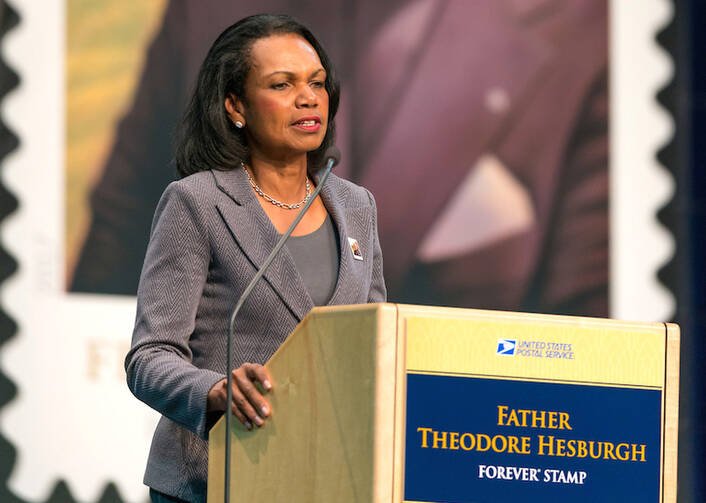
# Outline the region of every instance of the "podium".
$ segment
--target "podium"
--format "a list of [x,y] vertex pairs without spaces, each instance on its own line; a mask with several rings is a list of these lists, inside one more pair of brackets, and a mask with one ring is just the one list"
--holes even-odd
[[[315,307],[267,363],[275,388],[268,396],[274,412],[263,428],[248,432],[236,419],[232,424],[231,502],[515,502],[676,501],[679,340],[679,328],[674,324],[621,322],[614,320],[388,304]],[[222,417],[210,432],[208,503],[222,503],[224,486],[225,421]]]

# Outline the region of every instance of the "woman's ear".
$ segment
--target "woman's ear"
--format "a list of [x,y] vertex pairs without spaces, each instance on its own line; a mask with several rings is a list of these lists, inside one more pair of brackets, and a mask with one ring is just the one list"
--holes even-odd
[[234,95],[230,93],[230,95],[226,97],[224,105],[229,116],[232,122],[240,129],[244,127],[246,123],[243,113],[244,109],[243,108],[242,101]]

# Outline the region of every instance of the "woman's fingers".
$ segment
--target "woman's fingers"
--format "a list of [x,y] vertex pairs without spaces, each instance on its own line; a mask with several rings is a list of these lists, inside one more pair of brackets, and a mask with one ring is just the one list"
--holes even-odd
[[233,387],[232,385],[233,401],[232,406],[235,414],[245,426],[251,429],[253,423],[259,427],[264,425],[264,418],[270,415],[271,411],[268,403],[253,382],[260,382],[266,391],[272,388],[272,381],[268,371],[260,365],[247,363],[233,371]]
[[242,372],[236,372],[233,381],[233,402],[252,422],[258,426],[264,424],[262,409],[263,407],[268,408],[263,404],[264,400],[252,382]]
[[248,430],[252,430],[253,427],[252,424],[240,410],[236,405],[237,404],[233,403],[231,408],[232,412],[237,418]]
[[252,429],[252,425],[255,424],[261,426],[263,421],[257,414],[252,406],[239,389],[234,378],[233,385],[232,410],[236,416],[248,429]]
[[248,376],[252,381],[256,381],[260,382],[263,387],[266,391],[270,391],[272,388],[272,381],[271,377],[267,368],[261,365],[255,364],[245,364],[244,366]]

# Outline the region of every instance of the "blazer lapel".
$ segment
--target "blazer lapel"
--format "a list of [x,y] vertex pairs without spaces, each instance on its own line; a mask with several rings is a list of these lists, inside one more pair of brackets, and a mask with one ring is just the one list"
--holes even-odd
[[[257,270],[261,267],[269,254],[274,248],[280,237],[254,195],[242,170],[236,169],[229,171],[212,171],[218,187],[227,197],[221,198],[217,205],[217,209],[229,228],[237,244]],[[300,322],[314,306],[313,302],[298,272],[294,260],[285,246],[274,259],[263,277],[297,318]]]

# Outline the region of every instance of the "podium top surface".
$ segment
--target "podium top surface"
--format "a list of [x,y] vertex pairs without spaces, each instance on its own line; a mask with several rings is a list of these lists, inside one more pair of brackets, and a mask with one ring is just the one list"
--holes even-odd
[[621,320],[606,318],[560,315],[520,312],[451,307],[431,306],[391,303],[378,303],[374,304],[365,304],[330,306],[317,306],[306,317],[337,313],[349,313],[385,310],[395,310],[400,317],[431,317],[443,319],[467,319],[520,322],[525,323],[537,323],[551,325],[566,325],[588,327],[600,326],[608,328],[632,330],[645,330],[650,331],[667,329],[678,334],[679,328],[675,323]]

